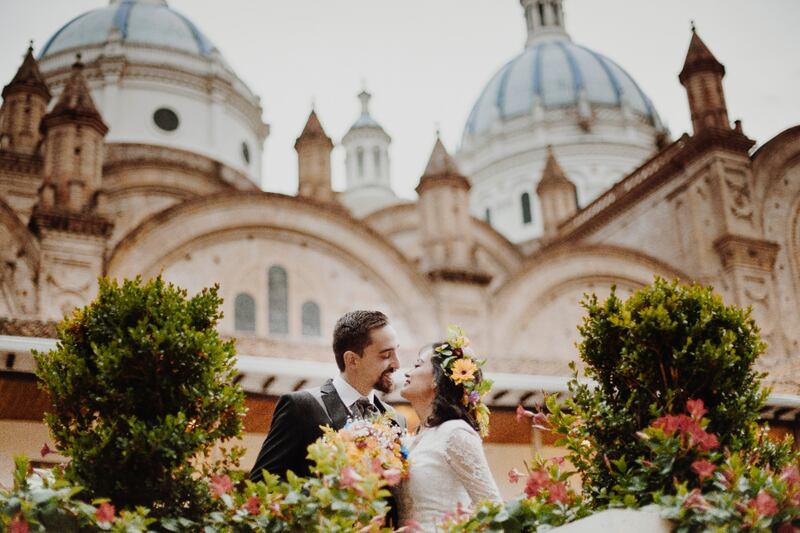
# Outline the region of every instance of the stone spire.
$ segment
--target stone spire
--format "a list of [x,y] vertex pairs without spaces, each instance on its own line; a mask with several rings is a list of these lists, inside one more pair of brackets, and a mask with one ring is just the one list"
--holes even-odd
[[420,221],[421,240],[423,247],[422,270],[433,278],[438,279],[465,281],[481,284],[487,283],[490,278],[486,273],[478,272],[474,255],[474,240],[471,217],[469,211],[469,198],[470,184],[466,177],[461,174],[455,162],[445,148],[437,132],[437,138],[427,165],[416,189],[419,196],[418,206]]
[[42,127],[44,131],[64,122],[79,123],[94,129],[103,137],[108,131],[108,127],[104,122],[101,115],[96,107],[83,75],[83,64],[78,53],[76,61],[72,67],[72,74],[65,86],[54,108],[45,116]]
[[692,23],[692,36],[684,65],[679,75],[679,79],[687,92],[693,128],[695,134],[707,128],[730,129],[730,126],[722,83],[725,72],[725,68],[714,56],[698,35]]
[[298,195],[325,202],[333,201],[335,197],[331,182],[331,164],[330,155],[334,145],[331,139],[325,132],[314,109],[312,109],[301,135],[297,138],[294,146],[298,156]]
[[19,153],[33,154],[37,149],[41,138],[39,130],[41,121],[46,112],[47,105],[51,98],[50,92],[38,67],[38,63],[33,55],[33,48],[31,43],[21,65],[10,83],[2,89],[3,104],[0,113],[0,149],[7,149]]
[[346,152],[346,188],[342,200],[356,217],[360,217],[397,202],[397,197],[391,187],[389,152],[391,138],[370,113],[369,106],[372,95],[363,89],[358,96],[361,106],[360,115],[342,139],[342,144]]
[[577,205],[576,186],[566,175],[556,159],[551,146],[548,146],[546,163],[536,190],[540,202],[545,235],[549,236],[556,233],[559,224],[577,212]]
[[43,119],[41,129],[44,136],[44,183],[40,192],[40,208],[47,209],[55,207],[76,212],[94,209],[97,199],[95,194],[101,187],[104,139],[108,129],[94,103],[83,76],[83,66],[79,56],[72,68],[72,73],[54,107]]
[[527,39],[526,46],[530,46],[535,42],[545,38],[570,40],[565,28],[562,0],[519,0],[524,10],[527,32]]

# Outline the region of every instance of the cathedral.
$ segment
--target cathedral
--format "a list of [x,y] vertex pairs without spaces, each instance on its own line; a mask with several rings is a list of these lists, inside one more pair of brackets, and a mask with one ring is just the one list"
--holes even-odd
[[[30,47],[14,77],[3,87],[0,114],[0,291],[0,481],[8,480],[13,454],[34,454],[49,437],[41,419],[48,402],[36,388],[31,350],[52,348],[56,322],[94,297],[98,277],[124,278],[162,276],[193,293],[217,282],[225,301],[220,332],[237,340],[239,382],[248,394],[244,463],[252,462],[265,435],[276,395],[318,384],[336,372],[329,341],[336,318],[354,308],[382,309],[399,332],[403,365],[411,364],[417,347],[440,337],[451,322],[468,331],[497,384],[488,401],[494,412],[487,453],[498,480],[533,447],[547,448],[540,434],[528,434],[513,422],[513,407],[540,401],[542,393],[565,393],[585,293],[609,294],[611,284],[624,296],[660,277],[712,285],[730,303],[751,307],[769,348],[760,363],[773,390],[764,418],[792,432],[800,407],[797,355],[800,351],[800,125],[755,143],[740,120],[730,124],[724,90],[725,67],[693,28],[677,82],[685,88],[693,130],[672,139],[649,98],[627,72],[604,54],[574,42],[566,27],[562,0],[521,0],[521,22],[528,29],[521,52],[491,76],[468,116],[459,148],[449,150],[437,139],[416,189],[416,201],[400,199],[390,188],[390,137],[370,113],[370,93],[360,93],[361,111],[342,139],[331,139],[312,108],[296,144],[300,185],[295,196],[262,191],[261,161],[270,133],[258,99],[199,28],[163,0],[113,0],[66,23],[35,53]],[[332,189],[331,152],[337,143],[346,153],[346,189]]]

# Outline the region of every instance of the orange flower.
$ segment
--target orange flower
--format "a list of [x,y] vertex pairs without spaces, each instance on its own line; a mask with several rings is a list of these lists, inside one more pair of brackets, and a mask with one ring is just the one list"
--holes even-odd
[[476,365],[469,359],[463,358],[454,361],[452,368],[452,379],[457,385],[474,379],[474,375],[477,369]]

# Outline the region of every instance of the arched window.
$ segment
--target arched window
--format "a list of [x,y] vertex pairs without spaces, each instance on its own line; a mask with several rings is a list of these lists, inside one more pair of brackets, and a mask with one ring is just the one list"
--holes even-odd
[[382,175],[381,168],[381,149],[377,146],[373,148],[373,156],[374,162],[375,176],[378,177]]
[[491,225],[491,212],[490,208],[487,207],[485,210],[485,222]]
[[320,308],[315,302],[309,301],[302,304],[302,334],[305,336],[321,336],[321,327]]
[[538,7],[540,26],[545,26],[545,7],[544,3],[540,1],[539,3],[538,1]]
[[532,213],[531,209],[530,196],[528,192],[522,194],[521,198],[522,216],[523,224],[530,224],[532,221]]
[[235,298],[234,304],[235,308],[234,315],[234,329],[237,331],[254,332],[256,323],[255,300],[250,294],[244,293],[240,293]]
[[280,266],[272,266],[268,272],[268,311],[269,333],[286,334],[289,332],[288,321],[288,278],[286,270]]
[[552,4],[553,20],[553,21],[556,26],[560,25],[559,14],[559,10],[557,4]]
[[364,174],[364,152],[363,148],[357,148],[356,152],[357,168],[358,176],[363,178]]
[[528,29],[531,30],[534,28],[533,19],[533,9],[531,5],[527,5],[525,8],[525,17]]

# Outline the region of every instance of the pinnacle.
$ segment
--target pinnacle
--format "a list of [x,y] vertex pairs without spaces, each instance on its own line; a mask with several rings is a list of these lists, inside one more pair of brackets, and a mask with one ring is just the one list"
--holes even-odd
[[724,76],[724,67],[715,57],[707,46],[697,34],[696,29],[693,24],[692,29],[692,35],[683,68],[678,77],[682,83],[694,72],[708,70],[717,72]]
[[547,157],[544,169],[540,180],[537,186],[537,192],[547,187],[569,185],[570,187],[574,187],[574,185],[569,179],[555,157],[552,146],[548,145],[547,150]]
[[16,90],[28,90],[41,93],[48,101],[50,98],[50,92],[38,67],[38,63],[33,55],[33,47],[31,43],[24,58],[22,63],[11,82],[3,89],[3,98],[7,95],[9,91]]
[[460,175],[460,172],[455,162],[446,149],[437,134],[436,142],[424,172],[423,177],[449,174],[452,175]]
[[333,146],[332,140],[326,134],[322,126],[314,108],[313,107],[301,134],[296,140],[295,147],[296,148],[305,141],[309,140],[322,140],[332,148]]
[[45,122],[62,115],[73,119],[78,118],[91,121],[104,134],[108,131],[108,127],[104,123],[101,115],[96,107],[83,75],[84,66],[78,54],[76,62],[72,65],[72,74],[66,83],[58,101],[50,113],[45,118]]

